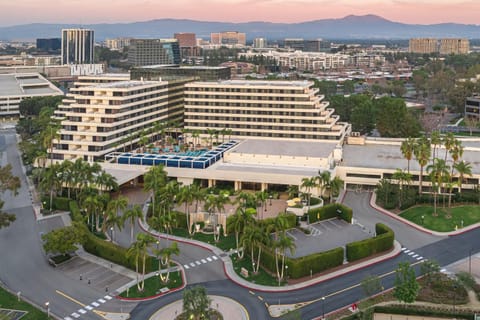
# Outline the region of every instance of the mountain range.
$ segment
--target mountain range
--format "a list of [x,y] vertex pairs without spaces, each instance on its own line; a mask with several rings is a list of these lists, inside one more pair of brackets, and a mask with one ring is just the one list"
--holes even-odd
[[17,40],[22,41],[33,40],[37,38],[44,38],[61,37],[61,28],[89,28],[95,30],[95,37],[98,42],[108,38],[125,37],[148,38],[171,38],[175,32],[195,32],[198,38],[210,39],[210,32],[231,31],[245,32],[249,40],[258,37],[265,37],[270,40],[276,40],[294,37],[308,39],[322,38],[327,39],[406,39],[414,37],[435,37],[439,38],[458,37],[473,39],[480,39],[480,25],[472,25],[453,23],[446,23],[425,25],[394,22],[375,15],[366,15],[360,16],[351,15],[338,19],[325,19],[296,23],[248,22],[244,23],[212,22],[181,19],[159,19],[141,22],[102,24],[52,24],[40,23],[28,24],[5,27],[0,27],[0,40]]

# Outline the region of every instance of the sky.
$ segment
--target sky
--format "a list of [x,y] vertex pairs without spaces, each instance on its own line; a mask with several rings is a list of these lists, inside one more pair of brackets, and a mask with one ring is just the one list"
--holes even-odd
[[479,24],[480,0],[474,0],[0,0],[0,25],[5,26],[38,22],[51,23],[68,23],[81,24],[143,21],[164,18],[189,19],[208,21],[243,22],[254,21],[285,22],[289,23],[331,18],[340,18],[352,14],[356,15],[375,14],[396,22],[426,24],[449,22],[453,22],[469,24]]

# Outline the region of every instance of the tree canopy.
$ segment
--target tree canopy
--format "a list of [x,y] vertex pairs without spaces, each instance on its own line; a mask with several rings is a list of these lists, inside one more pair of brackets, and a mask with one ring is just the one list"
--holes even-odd
[[[12,175],[12,166],[9,164],[0,168],[0,195],[7,191],[11,191],[15,196],[19,192],[17,192],[21,185],[19,177]],[[0,229],[9,226],[11,222],[15,221],[16,218],[15,215],[7,213],[2,210],[4,203],[0,197]]]

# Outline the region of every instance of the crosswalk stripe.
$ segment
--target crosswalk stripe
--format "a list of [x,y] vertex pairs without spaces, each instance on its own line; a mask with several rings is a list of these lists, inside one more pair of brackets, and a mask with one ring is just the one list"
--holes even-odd
[[189,269],[189,266],[185,264],[184,267],[185,269]]
[[407,248],[406,247],[402,247],[401,250],[401,251],[405,251]]
[[67,316],[63,318],[65,319],[63,320],[73,320],[71,317]]
[[194,262],[198,265],[201,265],[201,261],[200,263],[198,260]]
[[420,255],[416,254],[411,257],[414,258],[415,258],[419,256]]
[[86,305],[88,306],[85,306],[85,310],[86,309],[90,311],[93,310],[93,307],[89,306],[91,305]]
[[195,265],[193,262],[191,263],[190,264],[191,267],[195,267]]
[[411,256],[416,253],[412,251],[413,252],[408,253],[409,256]]
[[91,304],[95,307],[101,306],[100,305],[100,304],[96,302],[92,302]]
[[208,262],[204,259],[201,259],[201,262],[205,264],[206,263]]
[[102,304],[106,302],[105,300],[100,298],[101,299],[96,300],[101,303],[102,303]]
[[409,250],[404,250],[404,253],[409,253],[411,251]]
[[87,311],[83,309],[79,309],[78,312],[82,314],[88,313],[87,312]]
[[105,298],[103,299],[110,300],[113,298],[111,296],[107,295],[103,297]]
[[80,315],[74,312],[75,313],[70,314],[75,318],[79,318],[80,316]]
[[212,262],[212,259],[209,257],[205,258],[210,262]]
[[215,260],[219,259],[215,256],[213,256],[211,257]]
[[424,257],[421,256],[417,257],[417,260],[422,260],[423,258]]

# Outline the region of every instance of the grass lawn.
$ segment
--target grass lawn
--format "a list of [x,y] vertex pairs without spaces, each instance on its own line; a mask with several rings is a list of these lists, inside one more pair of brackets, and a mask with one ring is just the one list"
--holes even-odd
[[[238,259],[237,255],[231,255],[232,260],[234,269],[237,274],[241,277],[245,279],[250,282],[262,285],[271,286],[278,286],[278,281],[276,277],[272,276],[268,273],[261,267],[260,267],[257,275],[253,274],[251,270],[252,270],[252,265],[251,260],[246,254],[242,259]],[[248,270],[249,274],[249,278],[245,278],[241,273],[241,269],[242,267]],[[284,280],[281,284],[281,286],[285,285],[286,283]]]
[[[28,312],[25,316],[20,319],[25,320],[43,320],[43,319],[47,320],[47,316],[46,313],[23,301],[18,302],[17,296],[11,294],[2,288],[0,286],[0,308],[11,309],[23,311],[27,311]],[[2,316],[0,313],[0,319]],[[5,318],[8,319],[10,318]]]
[[[463,222],[463,227],[480,222],[480,206],[462,206],[447,208],[437,207],[437,212],[438,216],[433,216],[433,206],[418,206],[407,209],[399,215],[408,220],[433,231],[446,232],[462,228],[462,220]],[[421,219],[423,215],[424,219]]]
[[182,228],[173,229],[173,235],[186,238],[193,239],[214,245],[223,250],[228,250],[236,248],[235,236],[234,234],[228,235],[225,237],[221,233],[219,240],[219,242],[215,242],[214,239],[213,234],[206,234],[197,232],[191,237],[188,233],[186,229]]
[[141,292],[138,291],[137,284],[129,288],[128,297],[127,295],[127,291],[122,292],[119,296],[123,297],[134,298],[144,298],[153,296],[159,293],[159,290],[166,287],[170,289],[174,289],[182,286],[183,282],[182,278],[179,271],[175,271],[170,273],[169,283],[163,283],[159,277],[155,276],[149,278],[145,280],[145,286],[143,291]]

